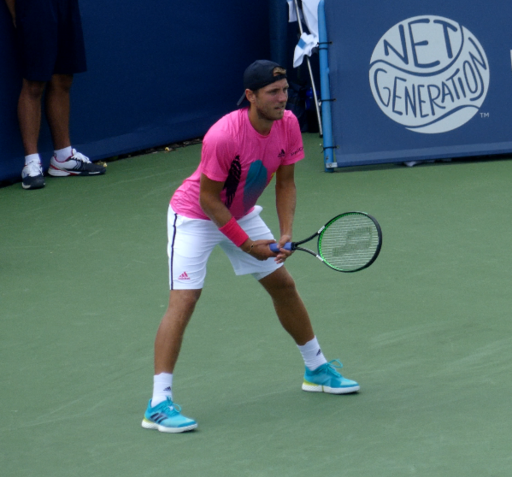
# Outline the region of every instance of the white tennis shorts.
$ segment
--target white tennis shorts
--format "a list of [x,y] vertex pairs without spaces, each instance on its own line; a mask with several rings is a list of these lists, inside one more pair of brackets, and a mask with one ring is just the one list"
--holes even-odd
[[[205,281],[208,259],[215,246],[219,244],[230,260],[236,275],[252,274],[259,281],[282,266],[282,264],[278,264],[271,258],[264,261],[260,261],[235,246],[225,235],[220,232],[215,224],[209,220],[193,219],[181,216],[169,206],[168,215],[168,249],[170,290],[189,289],[202,289]],[[266,239],[271,240],[275,238],[260,216],[262,210],[261,206],[255,206],[254,210],[237,222],[242,227],[252,240]]]

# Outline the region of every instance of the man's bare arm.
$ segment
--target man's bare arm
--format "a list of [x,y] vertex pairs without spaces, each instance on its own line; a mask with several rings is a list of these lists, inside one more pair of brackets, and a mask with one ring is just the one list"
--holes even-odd
[[280,166],[276,174],[276,207],[279,220],[281,236],[285,236],[289,237],[288,240],[291,240],[296,203],[296,190],[294,178],[294,164],[290,164],[292,165]]

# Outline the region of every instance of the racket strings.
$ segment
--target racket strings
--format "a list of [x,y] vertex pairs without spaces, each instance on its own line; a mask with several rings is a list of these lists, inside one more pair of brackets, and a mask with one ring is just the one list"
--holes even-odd
[[348,214],[340,217],[327,225],[320,238],[319,243],[319,254],[330,266],[338,270],[349,271],[357,270],[363,267],[372,260],[379,247],[380,239],[377,227],[372,220],[368,216],[361,214]]

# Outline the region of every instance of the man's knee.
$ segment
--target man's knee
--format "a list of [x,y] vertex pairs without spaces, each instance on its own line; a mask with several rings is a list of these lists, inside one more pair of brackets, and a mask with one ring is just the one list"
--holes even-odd
[[193,310],[195,307],[200,297],[202,290],[173,290],[170,292],[169,307],[178,307],[185,310]]
[[296,288],[294,279],[284,267],[282,267],[277,270],[260,281],[265,288],[272,294],[274,292],[283,292],[290,293],[295,292]]
[[21,94],[28,97],[32,99],[39,100],[42,96],[47,83],[44,82],[27,80],[23,78],[23,82]]
[[49,86],[52,90],[61,91],[59,92],[69,93],[73,82],[73,75],[54,74],[49,82]]

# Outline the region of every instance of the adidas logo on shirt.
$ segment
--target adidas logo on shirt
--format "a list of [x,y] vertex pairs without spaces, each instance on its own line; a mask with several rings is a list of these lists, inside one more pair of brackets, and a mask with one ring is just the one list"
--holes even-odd
[[190,278],[186,272],[184,272],[177,278],[180,280],[190,280]]

